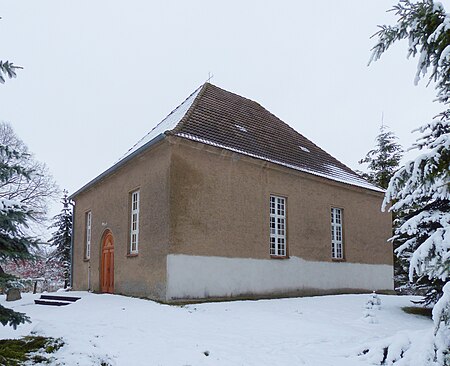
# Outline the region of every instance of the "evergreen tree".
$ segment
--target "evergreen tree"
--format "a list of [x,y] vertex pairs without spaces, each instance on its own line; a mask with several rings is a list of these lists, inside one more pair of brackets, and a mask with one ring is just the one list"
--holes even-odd
[[[36,241],[25,234],[24,229],[28,228],[28,220],[33,219],[32,212],[24,204],[18,201],[0,198],[0,263],[6,260],[12,260],[17,261],[23,259],[28,259],[33,256],[29,251],[30,246],[35,245]],[[28,179],[30,172],[14,161],[24,158],[21,154],[0,144],[0,184],[8,180],[11,176],[15,175],[20,176],[24,179]]]
[[11,78],[15,78],[16,74],[15,70],[23,68],[15,65],[11,62],[7,61],[1,61],[0,59],[0,83],[5,83],[5,78],[7,77]]
[[[27,235],[24,230],[28,227],[28,221],[33,218],[32,213],[22,202],[0,198],[0,277],[4,280],[9,279],[1,267],[1,264],[11,260],[16,262],[21,260],[34,258],[29,249],[37,244],[35,240]],[[13,175],[20,176],[24,179],[28,179],[30,172],[17,163],[24,157],[21,154],[4,145],[0,145],[0,183],[7,181]],[[4,325],[11,324],[14,328],[19,324],[30,320],[22,313],[18,313],[0,306],[0,322]]]
[[12,62],[8,61],[4,61],[0,60],[0,83],[3,84],[5,83],[6,77],[11,78],[15,78],[16,76],[16,70],[18,69],[22,69],[22,67],[14,65]]
[[[401,145],[396,142],[397,138],[393,132],[389,130],[388,126],[381,124],[380,131],[376,138],[376,144],[375,148],[369,151],[365,157],[359,161],[359,164],[368,164],[368,172],[359,172],[361,176],[373,184],[386,190],[390,181],[396,170],[398,170],[403,151]],[[394,282],[395,288],[402,292],[411,292],[411,287],[409,284],[407,262],[403,256],[394,255]],[[396,214],[394,212],[394,226],[398,222]]]
[[359,164],[368,164],[368,172],[360,174],[371,183],[383,189],[387,189],[390,180],[394,173],[398,169],[403,150],[401,146],[396,142],[397,138],[394,133],[388,130],[388,126],[382,124],[379,135],[376,138],[376,146],[374,150],[369,151],[365,157],[359,161]]
[[55,247],[54,251],[51,255],[50,260],[55,260],[62,264],[65,284],[65,288],[67,287],[70,280],[70,276],[71,270],[70,266],[72,227],[72,211],[70,206],[70,202],[67,195],[69,193],[64,189],[62,201],[63,207],[60,214],[53,217],[54,222],[50,228],[56,228],[56,230],[53,234],[50,240],[51,245]]
[[[31,210],[22,202],[1,197],[0,200],[0,284],[5,282],[12,277],[4,273],[1,264],[9,260],[15,261],[34,258],[28,249],[38,243],[27,235],[26,235],[23,229],[28,228],[28,221],[33,218]],[[26,181],[28,180],[32,171],[19,164],[17,160],[26,159],[26,155],[19,152],[8,147],[8,145],[0,144],[0,185],[2,185],[14,176],[22,178]],[[23,313],[15,312],[0,305],[0,323],[4,326],[8,324],[16,328],[20,323],[29,322],[29,318]],[[0,60],[0,84],[5,83],[6,77],[15,78],[17,69],[23,68],[12,63],[13,62]]]
[[389,184],[383,205],[384,209],[391,202],[391,211],[402,213],[400,225],[395,231],[394,241],[401,241],[396,253],[410,253],[409,279],[427,277],[432,281],[439,280],[443,283],[442,295],[433,308],[434,340],[431,363],[439,365],[450,365],[450,285],[448,281],[450,274],[450,14],[446,13],[441,3],[435,3],[431,0],[418,1],[402,0],[393,9],[399,17],[396,26],[382,26],[376,34],[378,42],[373,49],[372,60],[378,60],[391,45],[400,40],[405,39],[409,41],[408,56],[419,56],[415,82],[428,75],[430,82],[436,83],[437,101],[443,104],[445,110],[428,123],[416,130],[422,134],[413,147],[421,151],[417,158],[408,162],[396,172]]

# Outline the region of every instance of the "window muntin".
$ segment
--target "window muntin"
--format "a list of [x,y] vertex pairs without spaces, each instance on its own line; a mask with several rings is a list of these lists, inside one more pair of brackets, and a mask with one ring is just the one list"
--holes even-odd
[[286,199],[283,197],[274,196],[270,196],[270,256],[279,256],[286,257]]
[[85,249],[85,259],[90,259],[91,246],[91,242],[92,222],[92,214],[89,210],[86,214],[85,218],[86,226]]
[[131,210],[130,233],[130,253],[138,253],[139,233],[139,213],[140,195],[140,191],[136,191],[131,193]]
[[343,214],[343,210],[339,208],[331,208],[331,243],[332,259],[343,259],[343,232],[342,228]]

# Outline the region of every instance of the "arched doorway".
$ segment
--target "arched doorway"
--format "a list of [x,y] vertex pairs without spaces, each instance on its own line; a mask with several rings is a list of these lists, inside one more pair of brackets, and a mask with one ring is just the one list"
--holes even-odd
[[106,293],[114,293],[114,239],[111,231],[108,230],[104,233],[102,242],[101,263],[101,292]]

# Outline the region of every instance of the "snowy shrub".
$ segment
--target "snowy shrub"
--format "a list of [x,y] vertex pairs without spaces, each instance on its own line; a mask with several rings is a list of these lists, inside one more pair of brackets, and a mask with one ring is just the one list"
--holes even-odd
[[359,356],[362,360],[367,361],[367,364],[378,365],[409,366],[436,366],[441,365],[434,361],[433,342],[433,333],[429,331],[400,332],[393,336],[373,344],[361,351]]
[[381,300],[378,295],[374,291],[370,296],[367,302],[366,307],[367,308],[380,310],[381,308]]
[[21,288],[23,292],[33,292],[35,284],[37,292],[41,292],[45,291],[52,292],[64,286],[64,269],[59,262],[47,259],[49,255],[42,249],[36,252],[37,256],[35,260],[31,261],[10,262],[2,267],[9,273],[15,276],[17,281],[21,283]]
[[374,292],[370,295],[370,296],[365,305],[364,311],[363,314],[365,320],[370,323],[377,323],[376,315],[375,313],[376,311],[381,309],[381,300],[378,295]]
[[7,281],[5,289],[7,290],[12,288],[16,288],[22,290],[24,290],[26,287],[26,281],[21,280],[19,279],[15,279],[17,280],[13,280]]

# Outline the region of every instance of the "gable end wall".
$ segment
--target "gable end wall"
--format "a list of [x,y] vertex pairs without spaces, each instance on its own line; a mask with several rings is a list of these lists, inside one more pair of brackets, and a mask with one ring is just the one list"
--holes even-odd
[[[89,189],[84,191],[75,197],[74,254],[73,258],[74,274],[73,285],[76,290],[92,290],[100,293],[100,266],[101,241],[104,231],[110,229],[114,238],[114,277],[115,293],[159,299],[165,299],[166,263],[169,231],[168,188],[170,153],[169,143],[163,141],[137,157]],[[139,187],[140,192],[139,254],[134,257],[128,256],[130,221],[130,193]],[[90,209],[92,214],[91,260],[85,260],[85,215]]]

